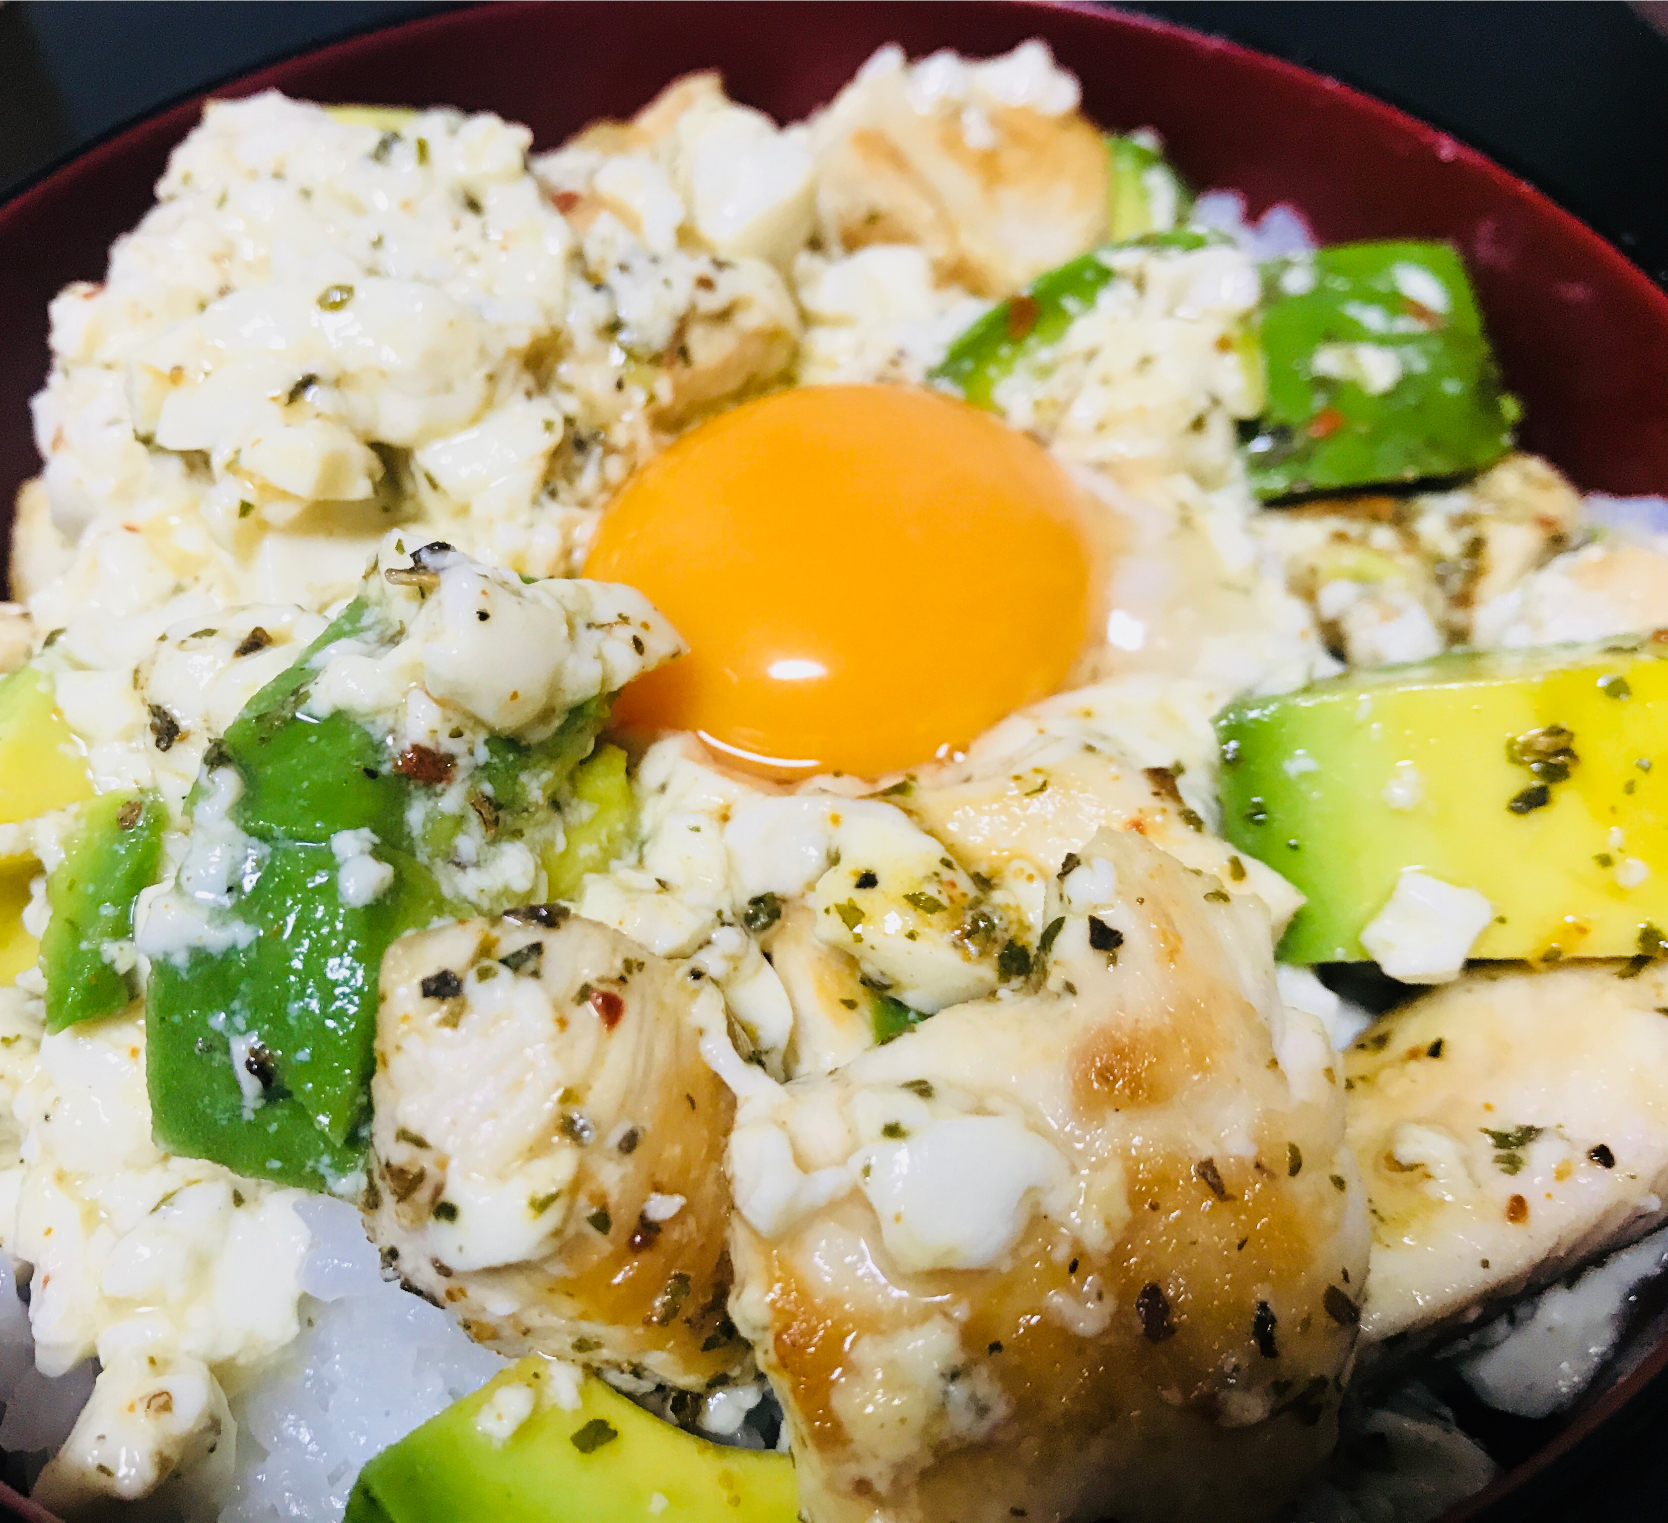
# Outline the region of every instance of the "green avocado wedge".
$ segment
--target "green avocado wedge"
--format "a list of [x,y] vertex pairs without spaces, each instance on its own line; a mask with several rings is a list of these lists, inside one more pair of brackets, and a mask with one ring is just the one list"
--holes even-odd
[[637,811],[624,752],[615,746],[602,745],[574,771],[571,781],[571,801],[565,812],[565,838],[561,851],[545,860],[550,898],[569,899],[576,897],[586,873],[604,870],[626,847],[637,825]]
[[1192,200],[1188,187],[1149,136],[1112,134],[1107,137],[1109,160],[1108,230],[1110,242],[1121,242],[1175,229],[1185,222]]
[[797,1523],[799,1494],[792,1462],[786,1455],[726,1447],[689,1434],[644,1411],[595,1377],[584,1378],[576,1408],[557,1405],[550,1366],[536,1355],[521,1362],[372,1459],[361,1472],[346,1510],[345,1523],[645,1523]]
[[1403,241],[1347,244],[1323,248],[1308,262],[1264,267],[1267,296],[1258,330],[1267,368],[1268,402],[1244,453],[1251,486],[1262,499],[1461,475],[1489,467],[1510,448],[1519,405],[1504,389],[1469,279],[1458,255],[1444,243]]
[[47,1028],[54,1033],[79,1022],[107,1016],[126,1007],[139,991],[134,968],[118,969],[109,954],[114,945],[132,942],[136,897],[159,875],[167,810],[160,797],[152,792],[105,793],[83,807],[78,825],[65,843],[63,859],[48,876],[46,892],[52,915],[41,943],[41,964],[46,983]]
[[1567,958],[1658,956],[1668,922],[1668,645],[1651,636],[1628,636],[1587,645],[1492,651],[1456,651],[1415,664],[1342,674],[1290,693],[1239,700],[1217,715],[1223,835],[1239,849],[1272,866],[1308,897],[1279,944],[1280,959],[1293,963],[1365,960],[1361,935],[1382,911],[1407,871],[1484,896],[1491,916],[1470,947],[1470,957],[1551,963]]

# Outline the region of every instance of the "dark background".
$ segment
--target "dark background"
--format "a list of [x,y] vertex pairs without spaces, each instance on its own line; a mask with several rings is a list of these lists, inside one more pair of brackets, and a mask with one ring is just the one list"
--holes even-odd
[[[1594,227],[1662,284],[1668,287],[1668,42],[1636,10],[1620,4],[1479,4],[1289,3],[1148,3],[1125,7],[1221,35],[1316,69],[1387,99],[1492,155]],[[349,3],[89,3],[85,0],[0,4],[0,199],[79,148],[155,107],[253,67],[330,39],[442,8],[412,0],[353,0]],[[1614,1518],[1668,1518],[1668,1381],[1660,1380],[1601,1433],[1531,1486],[1531,1498],[1487,1519],[1494,1523],[1607,1523]],[[1503,1459],[1534,1445],[1538,1433],[1495,1434]]]
[[[1624,4],[1480,4],[1286,3],[1149,3],[1128,7],[1228,37],[1314,68],[1379,95],[1484,150],[1563,204],[1627,253],[1659,282],[1668,285],[1668,41]],[[86,0],[0,4],[0,198],[72,150],[166,101],[195,92],[216,80],[326,40],[440,8],[407,0],[351,0],[347,3],[90,3]]]

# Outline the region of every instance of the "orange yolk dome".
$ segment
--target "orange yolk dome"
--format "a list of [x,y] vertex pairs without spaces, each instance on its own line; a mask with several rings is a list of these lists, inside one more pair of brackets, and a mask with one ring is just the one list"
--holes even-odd
[[971,406],[931,392],[873,384],[790,389],[721,413],[683,436],[636,472],[606,510],[584,569],[587,578],[631,584],[658,605],[691,646],[688,655],[630,685],[617,704],[616,719],[628,728],[690,730],[742,764],[779,777],[834,770],[869,777],[921,763],[969,739],[1015,708],[1059,688],[1085,641],[1091,613],[1091,560],[1076,487],[1038,443]]

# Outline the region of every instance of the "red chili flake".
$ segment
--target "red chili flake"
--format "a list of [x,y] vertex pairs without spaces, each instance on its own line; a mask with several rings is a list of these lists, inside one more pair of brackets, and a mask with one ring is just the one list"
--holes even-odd
[[623,1000],[616,992],[594,988],[589,995],[589,1003],[607,1030],[612,1030],[622,1018],[625,1009]]
[[1436,329],[1443,326],[1443,315],[1434,309],[1409,297],[1403,297],[1402,304],[1404,313],[1414,318],[1427,328]]
[[1032,296],[1021,293],[1010,299],[1007,309],[1006,320],[1007,337],[1014,341],[1021,341],[1034,330],[1040,315],[1039,303]]
[[1324,439],[1345,425],[1346,420],[1344,416],[1337,408],[1329,406],[1321,410],[1310,422],[1307,428],[1308,436],[1315,439]]
[[557,210],[565,215],[574,210],[580,203],[582,199],[581,195],[573,191],[563,190],[554,192],[551,199]]
[[455,763],[452,757],[426,746],[411,745],[392,763],[392,771],[422,784],[440,786],[448,782],[453,774]]

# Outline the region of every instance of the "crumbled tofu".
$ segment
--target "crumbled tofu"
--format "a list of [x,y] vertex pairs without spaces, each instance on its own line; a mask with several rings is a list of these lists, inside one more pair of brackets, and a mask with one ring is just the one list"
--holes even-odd
[[1393,389],[1404,373],[1402,361],[1394,348],[1382,344],[1361,342],[1322,344],[1314,352],[1311,365],[1314,375],[1354,383],[1369,396],[1379,396]]
[[528,1385],[511,1381],[497,1388],[482,1406],[475,1419],[475,1428],[488,1437],[495,1447],[500,1447],[512,1437],[533,1413],[537,1405],[536,1392]]
[[1459,976],[1471,947],[1494,916],[1490,902],[1476,890],[1453,885],[1413,869],[1404,869],[1388,902],[1360,933],[1361,944],[1390,976],[1411,984],[1441,983]]
[[506,1353],[583,1354],[585,1360],[695,1389],[736,1370],[742,1347],[721,1333],[729,1193],[719,1162],[734,1110],[728,1092],[703,1058],[697,1006],[710,996],[708,986],[613,930],[549,906],[496,919],[455,922],[404,937],[388,950],[382,969],[372,1121],[373,1183],[364,1203],[372,1233],[403,1277],[466,1317],[473,1336]]

